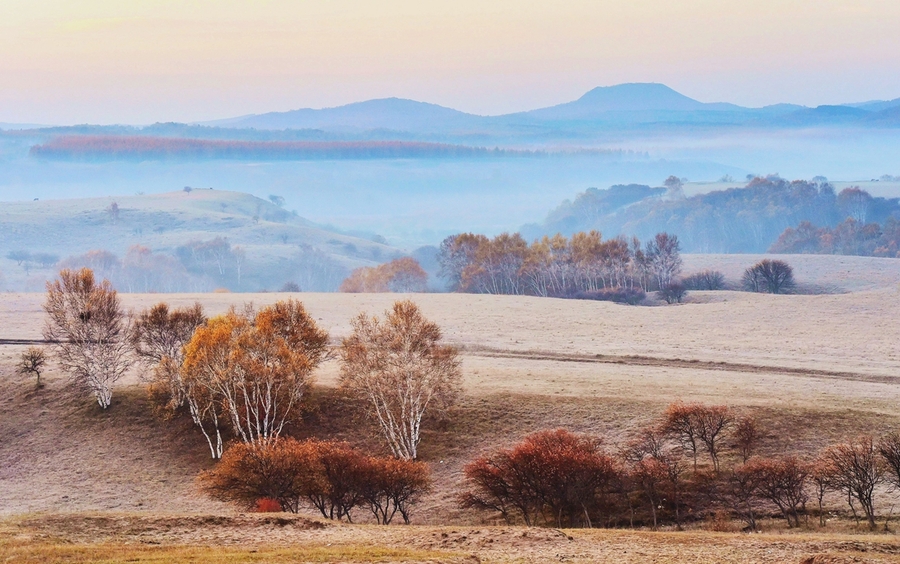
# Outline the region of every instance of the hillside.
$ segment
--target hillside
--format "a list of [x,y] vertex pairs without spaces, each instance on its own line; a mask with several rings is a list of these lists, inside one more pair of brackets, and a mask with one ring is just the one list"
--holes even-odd
[[[134,196],[2,203],[0,218],[4,235],[0,243],[0,269],[5,279],[5,287],[12,289],[40,289],[45,279],[54,275],[58,261],[102,248],[124,261],[131,248],[139,245],[153,253],[144,259],[172,266],[178,275],[191,277],[180,289],[226,286],[233,290],[276,289],[291,280],[306,289],[333,290],[349,269],[359,266],[377,264],[399,254],[399,250],[384,244],[332,231],[318,226],[270,202],[244,193],[206,189]],[[26,251],[37,257],[27,261],[11,260],[10,252]],[[158,291],[180,288],[147,288]]]

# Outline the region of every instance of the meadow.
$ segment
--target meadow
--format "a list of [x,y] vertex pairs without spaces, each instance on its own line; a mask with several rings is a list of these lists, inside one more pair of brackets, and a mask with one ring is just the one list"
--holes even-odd
[[[898,494],[885,489],[878,494],[879,533],[856,528],[836,494],[827,499],[833,513],[824,529],[812,523],[790,532],[780,520],[764,519],[761,534],[739,533],[739,523],[699,520],[680,532],[618,529],[574,530],[510,527],[493,516],[459,508],[456,497],[464,484],[462,466],[478,455],[516,442],[532,431],[562,427],[599,436],[610,449],[624,443],[677,399],[727,405],[738,413],[755,416],[763,432],[761,453],[790,452],[809,457],[826,445],[865,433],[879,434],[900,428],[900,350],[900,277],[893,260],[853,257],[789,256],[799,281],[830,288],[834,293],[814,295],[767,295],[738,292],[691,292],[684,305],[626,306],[612,303],[527,297],[450,294],[122,294],[124,307],[139,310],[161,301],[184,306],[198,300],[211,315],[251,300],[258,307],[289,297],[299,298],[336,345],[350,330],[349,320],[360,311],[378,315],[399,298],[410,297],[443,329],[445,339],[461,349],[464,395],[449,416],[428,421],[419,455],[431,468],[436,487],[414,508],[411,526],[333,523],[305,515],[253,514],[206,498],[198,489],[196,474],[212,466],[202,438],[187,420],[164,421],[153,413],[137,369],[116,385],[112,407],[103,413],[87,396],[70,394],[68,379],[55,368],[48,372],[43,390],[13,370],[26,341],[41,338],[43,294],[4,293],[0,300],[0,499],[0,555],[13,561],[72,562],[103,561],[363,562],[572,561],[811,562],[900,561],[900,545],[891,516]],[[374,451],[384,450],[375,427],[337,391],[338,363],[332,359],[319,369],[309,407],[290,431],[298,437],[343,438]],[[738,256],[717,262],[725,273],[756,257]],[[686,256],[691,269],[714,257]]]

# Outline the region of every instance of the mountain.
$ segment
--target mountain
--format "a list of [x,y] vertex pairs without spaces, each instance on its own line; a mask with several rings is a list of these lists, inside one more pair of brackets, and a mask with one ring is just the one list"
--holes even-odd
[[718,103],[703,103],[683,95],[662,84],[654,83],[631,83],[612,86],[595,88],[576,100],[555,106],[524,112],[524,116],[544,120],[597,119],[608,113],[654,112],[740,111],[747,109],[732,104]]
[[360,102],[332,108],[318,109],[301,109],[284,112],[276,112],[208,122],[204,124],[222,127],[268,129],[322,129],[352,131],[363,131],[384,129],[399,131],[421,131],[450,130],[471,127],[480,123],[483,118],[438,105],[397,98],[387,98]]
[[843,104],[846,106],[857,108],[873,112],[878,112],[892,108],[900,107],[900,98],[886,101],[878,100],[859,103]]

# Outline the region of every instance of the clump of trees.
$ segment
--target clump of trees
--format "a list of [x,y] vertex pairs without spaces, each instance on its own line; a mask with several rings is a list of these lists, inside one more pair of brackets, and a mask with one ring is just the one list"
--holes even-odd
[[747,269],[742,276],[742,286],[746,291],[777,294],[786,293],[792,290],[796,285],[793,275],[793,268],[785,262],[778,260],[764,259]]
[[571,297],[613,289],[638,289],[645,292],[666,287],[675,281],[681,269],[680,244],[676,236],[660,232],[643,246],[637,239],[627,240],[620,238],[604,240],[598,231],[575,233],[570,239],[560,235],[542,238],[529,245],[520,234],[502,234],[490,239],[482,235],[466,233],[448,237],[442,242],[439,253],[441,275],[447,280],[452,291],[479,293]]
[[75,383],[92,393],[102,409],[109,408],[112,397],[112,386],[130,367],[129,360],[131,323],[122,309],[117,293],[107,279],[98,283],[90,269],[72,270],[64,269],[59,274],[58,279],[47,283],[47,294],[44,307],[47,317],[43,332],[44,339],[50,343],[56,359],[65,372],[69,373]]
[[444,410],[454,403],[461,389],[461,375],[458,354],[454,347],[441,344],[441,330],[436,324],[426,319],[414,303],[408,300],[395,303],[391,310],[385,312],[383,320],[362,313],[351,322],[353,333],[341,343],[341,386],[368,404],[393,454],[401,459],[416,459],[423,417],[428,410]]
[[305,506],[317,510],[325,518],[352,522],[354,509],[363,508],[368,510],[379,524],[388,525],[399,514],[405,523],[409,524],[411,507],[430,489],[431,481],[427,465],[419,462],[367,455],[345,443],[313,440],[299,441],[288,437],[274,440],[235,444],[226,450],[216,467],[201,474],[200,479],[204,490],[215,499],[238,503],[250,509],[263,499],[275,500],[283,511],[295,513]]
[[681,279],[681,283],[686,290],[707,291],[714,291],[727,289],[726,282],[724,274],[719,271],[706,269],[689,275]]
[[376,267],[363,267],[355,269],[340,285],[340,291],[352,293],[375,292],[396,292],[400,293],[423,292],[427,289],[428,276],[416,259],[409,257],[402,257]]

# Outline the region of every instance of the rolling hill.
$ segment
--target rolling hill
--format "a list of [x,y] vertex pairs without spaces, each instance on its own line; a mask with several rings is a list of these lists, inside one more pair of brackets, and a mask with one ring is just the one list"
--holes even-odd
[[[276,289],[287,282],[293,282],[305,289],[333,290],[350,269],[360,266],[378,264],[401,254],[400,250],[381,243],[323,228],[268,201],[244,193],[207,189],[134,196],[2,203],[0,218],[4,235],[0,243],[0,270],[4,275],[6,287],[12,289],[40,289],[45,279],[53,276],[59,265],[81,266],[83,261],[65,259],[104,249],[124,262],[120,266],[125,267],[129,256],[138,261],[132,249],[141,248],[150,252],[143,260],[154,260],[176,269],[177,275],[186,277],[183,288],[170,286],[171,280],[149,290],[225,287],[234,290]],[[16,260],[9,258],[14,252],[31,252],[31,260]]]

